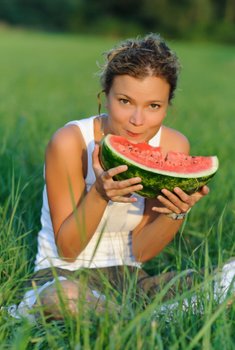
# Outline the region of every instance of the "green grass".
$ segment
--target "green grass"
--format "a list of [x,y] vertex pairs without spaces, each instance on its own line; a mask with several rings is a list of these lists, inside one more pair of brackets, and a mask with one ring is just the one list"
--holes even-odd
[[[97,61],[102,62],[102,53],[114,44],[114,40],[101,37],[54,35],[9,30],[0,32],[0,175],[0,305],[8,305],[13,302],[24,281],[32,270],[35,253],[37,232],[40,226],[40,217],[43,163],[46,144],[54,131],[70,120],[82,118],[96,113],[98,108],[96,96],[99,91],[99,82],[95,74],[98,70]],[[183,68],[178,91],[165,123],[183,132],[190,139],[193,154],[209,155],[216,154],[220,160],[220,170],[210,185],[211,191],[191,212],[187,221],[175,240],[161,254],[145,266],[150,273],[157,273],[167,268],[182,270],[188,267],[198,269],[206,265],[204,288],[210,289],[210,268],[212,264],[220,265],[228,258],[235,255],[234,230],[235,205],[233,172],[235,120],[234,90],[235,48],[230,46],[174,42],[173,46],[180,56]],[[31,325],[25,320],[15,320],[2,311],[0,318],[0,349],[173,349],[233,349],[234,340],[234,305],[230,310],[207,299],[200,289],[195,290],[204,309],[204,313],[182,312],[180,306],[170,317],[168,312],[158,317],[154,313],[162,304],[163,290],[153,303],[143,309],[144,300],[136,306],[133,288],[123,298],[121,315],[107,311],[102,315],[86,312],[73,321],[67,317],[64,322],[47,323],[44,318],[37,325]]]

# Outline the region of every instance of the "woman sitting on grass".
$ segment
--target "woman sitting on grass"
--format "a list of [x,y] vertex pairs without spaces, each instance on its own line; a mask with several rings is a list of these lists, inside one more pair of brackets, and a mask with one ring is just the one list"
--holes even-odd
[[[153,200],[142,198],[134,192],[142,189],[141,178],[137,177],[122,181],[115,181],[114,176],[128,169],[125,165],[104,171],[99,161],[99,145],[103,136],[109,134],[120,135],[135,143],[146,142],[153,146],[161,146],[164,153],[172,150],[188,154],[190,149],[188,139],[179,132],[163,125],[169,105],[172,100],[176,88],[179,70],[179,63],[176,56],[159,35],[152,34],[140,39],[125,41],[107,53],[107,59],[101,74],[101,82],[106,101],[107,114],[94,116],[86,119],[72,121],[57,131],[52,138],[46,150],[45,169],[45,183],[41,221],[42,227],[38,236],[38,248],[33,279],[34,289],[28,291],[18,310],[35,307],[38,303],[44,308],[44,312],[54,318],[63,318],[60,302],[61,294],[67,303],[67,310],[73,315],[77,314],[80,294],[84,297],[89,307],[102,309],[106,301],[104,294],[109,290],[122,293],[125,286],[125,271],[131,276],[135,276],[137,292],[153,297],[176,275],[173,271],[157,276],[149,276],[141,267],[141,263],[148,261],[158,254],[170,243],[177,233],[190,209],[210,191],[206,185],[190,196],[179,188],[175,188],[173,192],[163,189],[162,194]],[[166,292],[165,298],[170,298],[182,284],[191,285],[191,271],[176,285]]]

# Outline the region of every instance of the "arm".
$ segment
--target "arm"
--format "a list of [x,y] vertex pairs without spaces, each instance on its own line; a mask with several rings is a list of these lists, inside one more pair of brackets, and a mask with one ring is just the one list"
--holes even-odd
[[[65,258],[73,261],[80,252],[82,251],[89,241],[99,222],[108,202],[99,196],[94,186],[86,193],[84,177],[87,170],[86,167],[87,162],[86,149],[78,128],[73,126],[69,126],[61,129],[54,135],[47,148],[46,153],[45,172],[48,197],[50,212],[58,250],[60,255]],[[90,214],[92,212],[92,221]]]
[[170,243],[177,233],[184,220],[174,220],[167,216],[166,214],[170,212],[180,213],[181,212],[185,212],[196,204],[196,202],[208,194],[209,190],[207,186],[204,186],[201,190],[190,196],[178,188],[175,189],[177,196],[168,191],[164,190],[166,197],[158,196],[159,200],[154,202],[151,200],[146,202],[146,206],[144,216],[142,222],[134,229],[132,233],[133,253],[137,260],[137,261],[144,262],[149,260],[158,254]]
[[123,201],[131,201],[133,199],[122,196],[139,189],[140,184],[136,185],[141,179],[131,179],[123,182],[113,181],[112,177],[118,173],[125,170],[123,166],[112,169],[106,172],[100,167],[98,157],[98,147],[96,147],[93,157],[93,164],[96,175],[96,180],[94,184],[88,192],[86,192],[85,181],[87,158],[85,145],[79,129],[73,126],[68,126],[59,130],[54,136],[47,147],[46,154],[45,171],[47,191],[50,211],[57,247],[60,255],[69,261],[74,261],[75,259],[87,245],[101,220],[109,199]]
[[[203,197],[208,194],[209,190],[207,186],[204,186],[201,190],[192,195],[188,195],[179,188],[175,188],[173,193],[164,189],[162,191],[163,195],[159,195],[156,200],[146,200],[146,204],[144,216],[142,221],[135,229],[132,233],[133,253],[137,260],[143,262],[152,258],[162,251],[166,245],[170,243],[177,233],[183,222],[183,219],[179,220],[174,220],[166,215],[170,213],[185,213],[197,203]],[[188,155],[190,147],[188,140],[181,134],[174,130],[164,127],[163,139],[161,145],[166,153],[171,150],[182,152]]]

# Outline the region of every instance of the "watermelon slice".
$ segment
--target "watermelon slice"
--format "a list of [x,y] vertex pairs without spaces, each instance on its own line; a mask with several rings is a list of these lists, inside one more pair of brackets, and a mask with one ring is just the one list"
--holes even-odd
[[155,198],[164,187],[172,192],[175,187],[179,187],[187,193],[191,194],[195,192],[210,181],[217,171],[219,166],[218,158],[215,156],[191,156],[176,152],[170,152],[164,157],[160,147],[153,147],[145,143],[134,144],[123,137],[109,134],[103,138],[101,142],[100,161],[102,166],[105,170],[124,164],[128,166],[128,170],[115,176],[115,180],[122,180],[139,176],[142,180],[143,189],[136,193],[147,198]]

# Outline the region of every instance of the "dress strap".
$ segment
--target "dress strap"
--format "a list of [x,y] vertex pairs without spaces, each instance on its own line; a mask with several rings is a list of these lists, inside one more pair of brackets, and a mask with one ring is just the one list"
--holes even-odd
[[154,135],[152,139],[150,139],[149,144],[150,145],[154,147],[158,147],[160,146],[161,134],[162,130],[162,126],[161,126],[157,133]]
[[86,180],[85,178],[86,183],[91,184],[95,182],[95,175],[93,170],[92,161],[92,154],[94,150],[95,145],[94,138],[94,120],[96,116],[92,116],[92,117],[80,120],[76,120],[68,122],[66,125],[75,125],[79,127],[85,142],[87,149],[87,158],[88,162],[87,173]]

